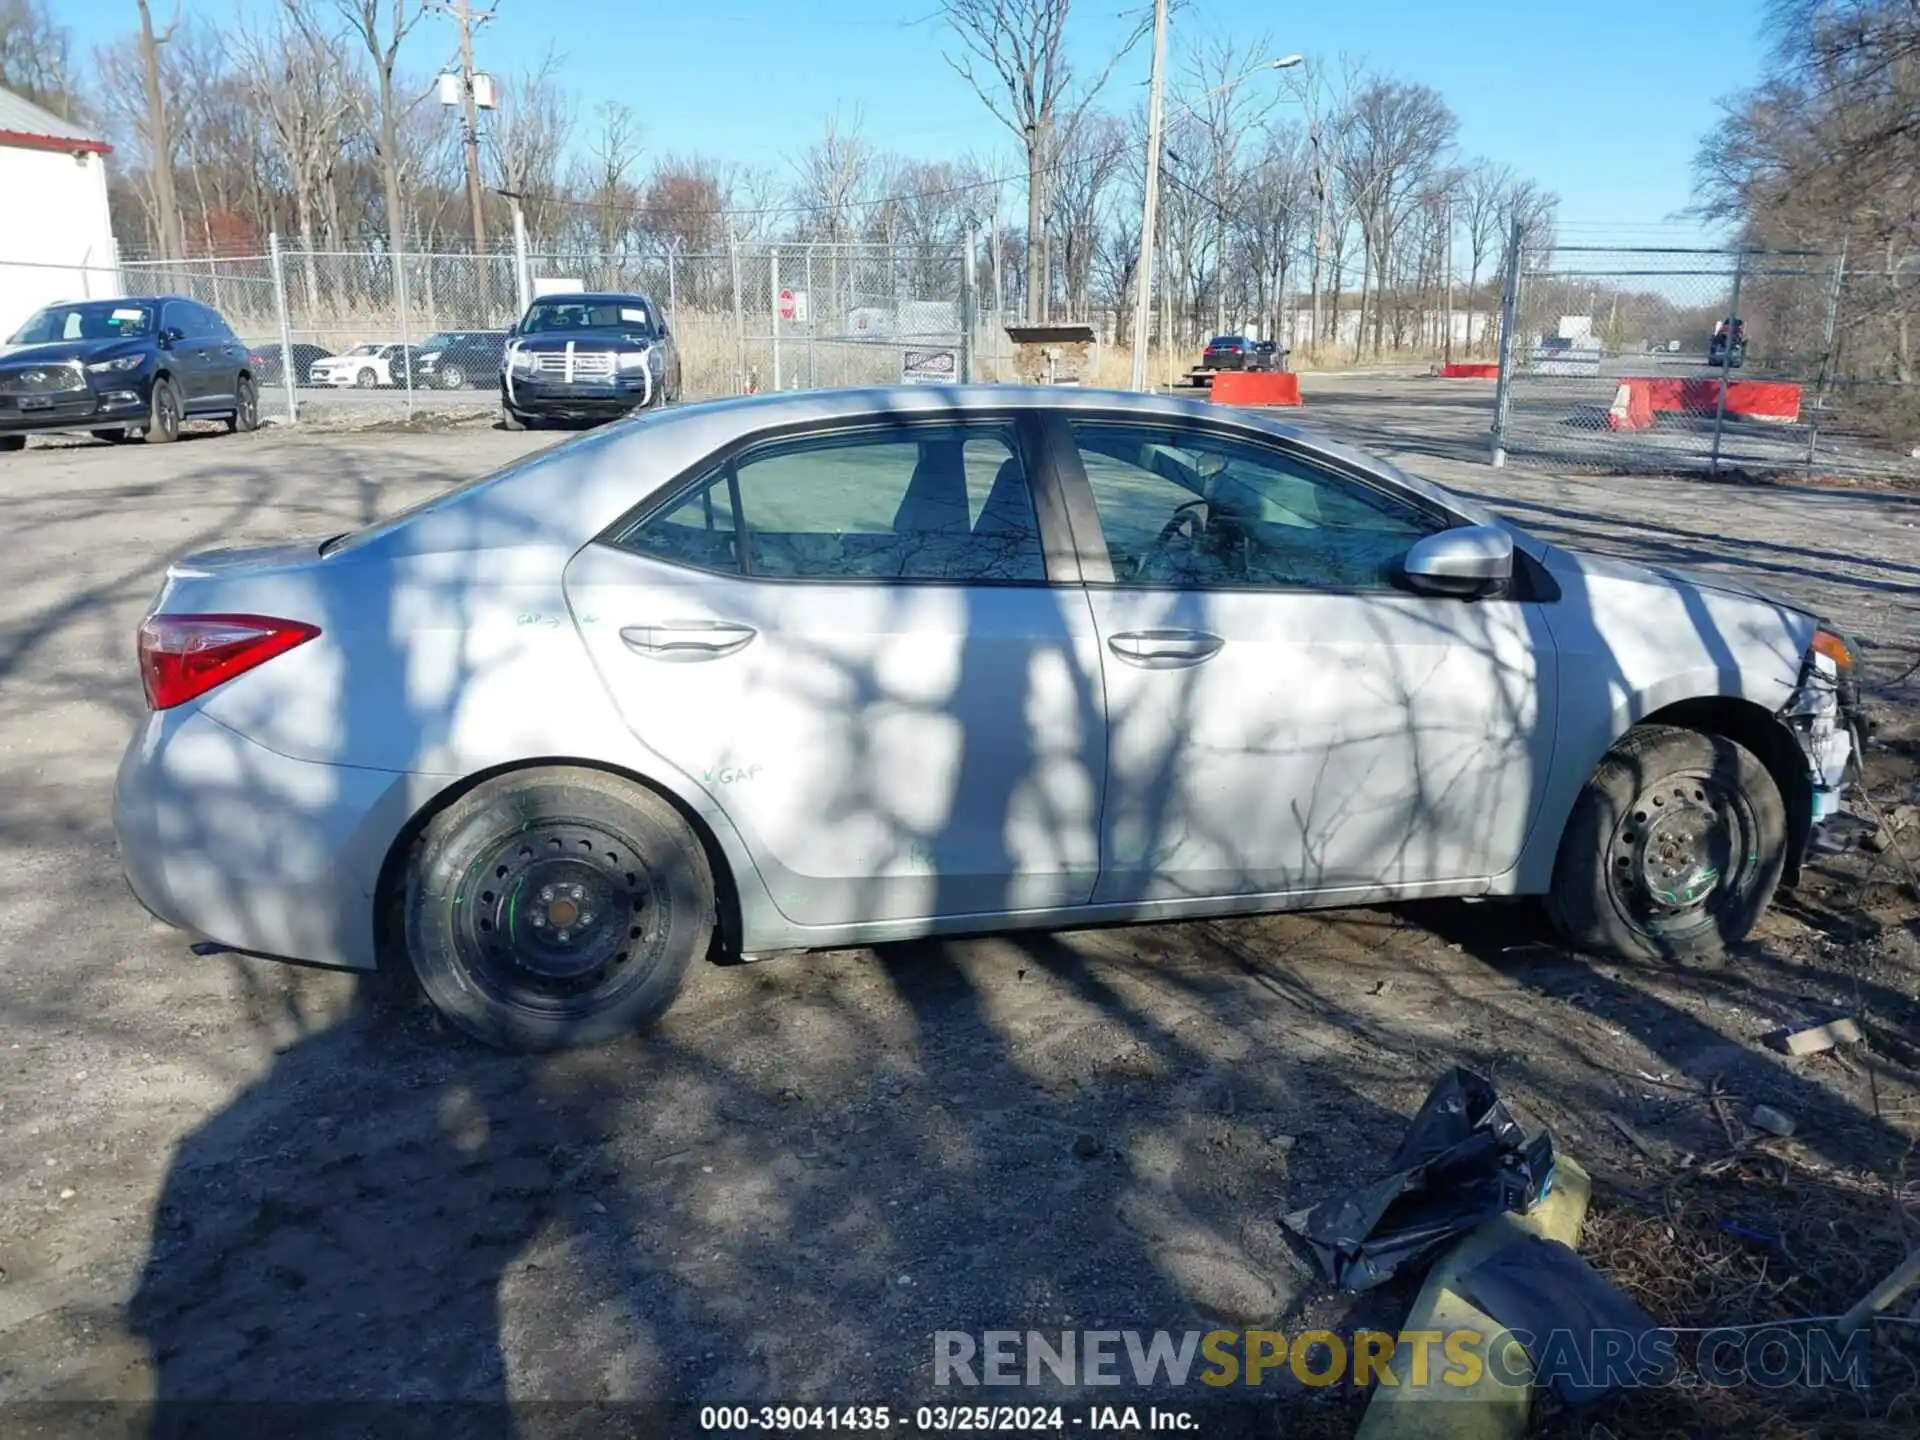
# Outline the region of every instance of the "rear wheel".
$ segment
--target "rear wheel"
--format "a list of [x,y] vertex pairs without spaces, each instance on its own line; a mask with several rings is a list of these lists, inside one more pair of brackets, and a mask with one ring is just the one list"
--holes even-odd
[[233,414],[227,420],[229,431],[235,433],[251,432],[257,428],[259,415],[257,386],[250,376],[241,376],[237,382]]
[[20,451],[26,446],[26,437],[22,435],[0,436],[0,453]]
[[604,1041],[657,1020],[677,996],[693,960],[706,953],[714,928],[714,884],[704,850],[674,808],[651,792],[595,770],[548,768],[514,773],[483,783],[429,823],[412,857],[403,900],[407,956],[429,998],[452,1023],[479,1039],[504,1048],[542,1050]]
[[1644,726],[1629,732],[1603,760],[1576,803],[1561,842],[1547,908],[1558,929],[1575,946],[1624,959],[1671,959],[1714,954],[1746,939],[1763,915],[1783,873],[1787,841],[1786,811],[1771,775],[1751,752],[1729,739],[1666,726]]
[[130,442],[134,437],[133,433],[126,429],[98,429],[90,432],[93,438],[109,444],[122,444]]
[[169,378],[162,377],[155,380],[150,397],[150,413],[145,435],[146,443],[170,443],[178,438],[182,411],[178,390]]

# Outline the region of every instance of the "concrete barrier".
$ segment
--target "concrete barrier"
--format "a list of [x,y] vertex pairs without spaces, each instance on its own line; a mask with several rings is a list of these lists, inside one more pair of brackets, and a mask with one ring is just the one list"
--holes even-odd
[[1631,377],[1622,383],[1646,391],[1649,408],[1655,413],[1685,413],[1697,416],[1712,416],[1718,408],[1720,387],[1726,385],[1725,413],[1770,423],[1791,424],[1798,419],[1803,391],[1797,383],[1744,380],[1723,381],[1718,378],[1666,377]]
[[1497,380],[1499,371],[1498,365],[1493,363],[1453,363],[1440,366],[1437,374],[1442,378],[1463,378]]
[[1211,403],[1255,406],[1297,406],[1301,404],[1298,374],[1291,372],[1223,371],[1215,374],[1210,391]]

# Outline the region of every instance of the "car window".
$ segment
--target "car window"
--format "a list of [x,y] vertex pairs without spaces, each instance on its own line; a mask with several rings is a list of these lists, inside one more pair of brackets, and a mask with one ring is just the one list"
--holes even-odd
[[231,339],[231,333],[215,311],[203,304],[193,303],[187,307],[192,318],[190,334],[196,338],[222,340]]
[[726,570],[743,564],[751,574],[783,578],[1009,582],[1044,583],[1045,566],[1031,494],[1011,423],[959,426],[899,427],[778,442],[747,455],[707,481],[674,507],[645,521],[618,543],[678,563]]
[[1197,428],[1078,423],[1072,428],[1118,583],[1193,588],[1387,589],[1413,541],[1446,527],[1443,520],[1405,501],[1266,445]]

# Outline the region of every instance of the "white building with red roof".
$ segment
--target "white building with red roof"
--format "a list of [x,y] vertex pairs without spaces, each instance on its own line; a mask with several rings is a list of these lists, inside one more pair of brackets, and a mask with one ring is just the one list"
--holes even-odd
[[111,146],[100,136],[5,89],[0,89],[0,343],[34,310],[53,300],[120,294],[115,244],[109,214],[105,165]]

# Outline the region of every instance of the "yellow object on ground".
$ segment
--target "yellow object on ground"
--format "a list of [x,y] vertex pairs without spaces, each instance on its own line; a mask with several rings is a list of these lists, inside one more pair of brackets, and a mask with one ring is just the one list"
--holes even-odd
[[[1552,1192],[1528,1215],[1507,1214],[1488,1221],[1461,1239],[1435,1263],[1402,1331],[1403,1335],[1432,1334],[1430,1344],[1402,1340],[1390,1366],[1397,1384],[1377,1383],[1355,1440],[1518,1440],[1527,1427],[1533,1385],[1505,1384],[1483,1363],[1479,1367],[1450,1365],[1447,1338],[1468,1330],[1492,1340],[1502,1328],[1453,1288],[1456,1280],[1517,1234],[1527,1232],[1577,1248],[1579,1230],[1590,1202],[1591,1182],[1584,1169],[1564,1154],[1557,1158]],[[1510,1349],[1505,1373],[1531,1376],[1531,1365],[1516,1342],[1505,1340]],[[1458,1383],[1477,1367],[1479,1375],[1469,1384]],[[1416,1369],[1415,1346],[1426,1351]]]

